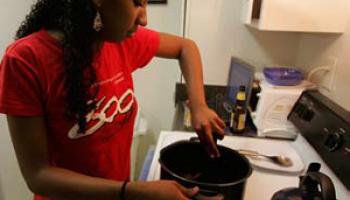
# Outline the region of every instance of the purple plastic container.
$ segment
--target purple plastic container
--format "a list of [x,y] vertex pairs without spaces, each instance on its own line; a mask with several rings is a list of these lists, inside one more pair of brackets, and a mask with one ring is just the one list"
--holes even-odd
[[303,80],[303,76],[301,72],[299,70],[291,68],[283,67],[265,67],[263,71],[265,77],[268,83],[275,85],[282,86],[292,86],[297,85]]

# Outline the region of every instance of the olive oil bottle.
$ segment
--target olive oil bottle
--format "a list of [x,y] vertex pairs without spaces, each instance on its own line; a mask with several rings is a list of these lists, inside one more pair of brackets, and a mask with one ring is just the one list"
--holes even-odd
[[245,125],[246,121],[246,107],[245,109],[246,101],[246,90],[245,86],[241,86],[240,85],[239,90],[236,95],[236,104],[235,104],[231,114],[230,125],[231,131],[234,133],[243,133],[246,127]]

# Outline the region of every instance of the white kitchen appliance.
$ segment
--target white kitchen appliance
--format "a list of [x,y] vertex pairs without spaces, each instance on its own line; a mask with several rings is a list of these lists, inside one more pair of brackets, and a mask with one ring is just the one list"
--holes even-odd
[[304,90],[308,88],[312,85],[310,82],[304,81],[300,84],[295,86],[276,86],[270,84],[264,80],[262,80],[260,85],[261,89],[261,93],[259,95],[259,99],[256,111],[257,112],[253,113],[254,122],[258,130],[258,135],[264,137],[269,137],[291,139],[295,139],[297,135],[296,134],[297,132],[293,125],[287,120],[287,117],[296,102]]

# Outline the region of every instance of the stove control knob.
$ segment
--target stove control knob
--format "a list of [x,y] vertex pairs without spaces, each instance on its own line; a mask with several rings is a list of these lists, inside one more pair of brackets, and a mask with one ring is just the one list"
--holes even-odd
[[301,111],[305,106],[301,103],[297,103],[294,109],[294,112],[297,114],[299,114]]
[[308,122],[310,122],[313,118],[315,114],[311,109],[307,109],[303,116],[302,115],[302,119]]
[[302,116],[307,109],[307,106],[304,104],[301,103],[297,104],[297,105],[295,109],[295,113],[300,117]]
[[343,142],[343,138],[342,134],[338,133],[339,132],[335,132],[333,133],[328,135],[328,136],[324,144],[325,146],[328,150],[328,151],[332,152],[336,150],[340,147]]
[[299,103],[298,105],[297,103],[294,113],[296,113],[297,114],[299,118],[305,121],[310,122],[313,118],[315,114],[313,110],[309,106],[305,104]]

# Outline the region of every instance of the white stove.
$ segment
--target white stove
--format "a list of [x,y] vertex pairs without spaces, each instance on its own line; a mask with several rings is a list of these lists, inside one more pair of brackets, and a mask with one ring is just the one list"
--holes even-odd
[[[319,162],[322,166],[321,171],[329,176],[332,180],[335,186],[338,200],[345,200],[350,199],[350,193],[316,152],[308,143],[303,136],[299,135],[296,141],[288,141],[245,137],[231,136],[226,136],[224,140],[217,143],[219,144],[234,149],[243,149],[256,150],[262,153],[271,154],[283,154],[291,157],[294,164],[291,168],[280,169],[282,168],[274,167],[269,163],[251,160],[253,167],[253,173],[247,182],[244,200],[270,200],[273,194],[281,189],[288,187],[298,187],[299,180],[298,176],[304,173],[310,162]],[[183,132],[163,131],[160,135],[148,175],[147,180],[160,180],[160,166],[158,161],[160,150],[164,147],[174,142],[181,140],[186,140],[197,135],[195,133]]]

